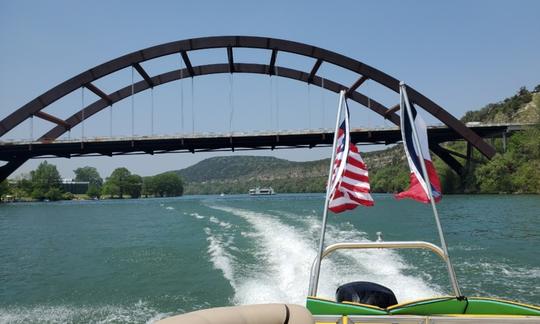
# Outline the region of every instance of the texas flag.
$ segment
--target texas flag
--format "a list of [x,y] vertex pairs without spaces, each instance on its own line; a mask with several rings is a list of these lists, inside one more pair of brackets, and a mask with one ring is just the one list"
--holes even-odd
[[[404,148],[410,169],[410,187],[406,190],[395,195],[397,199],[409,198],[426,203],[430,202],[428,190],[430,189],[435,202],[440,201],[442,197],[440,181],[431,159],[428,142],[427,129],[425,122],[417,112],[413,104],[409,102],[406,91],[406,87],[403,83],[400,87],[400,93],[401,99],[400,104],[401,130]],[[424,163],[428,179],[425,178],[422,166],[422,162]],[[419,148],[415,140],[415,131],[419,142]]]

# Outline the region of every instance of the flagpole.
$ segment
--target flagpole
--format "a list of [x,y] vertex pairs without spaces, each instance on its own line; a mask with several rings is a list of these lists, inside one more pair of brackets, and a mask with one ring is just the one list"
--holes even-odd
[[406,86],[404,82],[400,83],[401,100],[405,102],[405,106],[411,125],[415,145],[418,151],[420,163],[427,187],[427,192],[432,208],[435,219],[442,248],[445,254],[447,267],[453,289],[456,297],[462,297],[462,296],[452,264],[449,255],[447,247],[435,202],[432,192],[431,184],[423,156],[419,138],[415,127],[409,100],[406,90]]
[[332,148],[332,155],[330,161],[330,165],[327,184],[323,214],[323,219],[322,223],[321,234],[318,252],[316,260],[312,267],[311,273],[310,286],[308,292],[308,296],[316,296],[319,278],[321,263],[322,255],[324,247],[325,232],[326,228],[328,211],[330,189],[333,169],[336,152],[337,134],[338,134],[339,122],[344,100],[345,100],[345,91],[341,89],[340,93],[339,102],[337,112],[335,129]]

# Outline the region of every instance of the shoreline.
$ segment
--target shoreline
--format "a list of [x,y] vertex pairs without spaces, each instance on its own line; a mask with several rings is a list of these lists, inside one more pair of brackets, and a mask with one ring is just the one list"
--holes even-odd
[[[48,201],[44,200],[39,200],[28,198],[23,198],[21,199],[8,201],[4,200],[0,200],[0,204],[27,203],[41,203],[56,202],[79,201],[123,201],[134,200],[157,199],[177,198],[188,197],[213,196],[223,198],[232,196],[239,197],[255,197],[246,193],[235,193],[223,195],[212,193],[208,194],[187,194],[179,196],[149,197],[127,198],[104,198],[94,199],[90,198],[68,199],[52,200]],[[536,196],[540,197],[540,193],[445,193],[444,196],[520,196]],[[277,193],[273,195],[268,195],[256,196],[254,199],[262,197],[266,198],[273,197],[278,197],[284,195],[324,195],[324,192],[283,192],[281,193]],[[380,195],[394,195],[395,193],[374,192],[373,194]]]

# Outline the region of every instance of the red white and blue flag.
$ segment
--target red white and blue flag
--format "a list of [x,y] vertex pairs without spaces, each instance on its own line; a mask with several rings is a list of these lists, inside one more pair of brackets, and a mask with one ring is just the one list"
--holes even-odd
[[338,213],[356,208],[358,205],[373,206],[373,200],[370,194],[370,188],[367,168],[360,154],[358,149],[350,140],[349,112],[346,99],[340,123],[336,133],[337,138],[335,150],[335,157],[333,165],[329,194],[329,210],[335,213]]
[[[406,93],[405,84],[400,87],[400,93],[401,99],[400,103],[401,129],[404,148],[410,169],[410,187],[405,191],[401,192],[396,195],[397,199],[409,198],[426,203],[430,202],[428,190],[430,189],[435,202],[440,201],[442,197],[440,181],[431,159],[428,142],[427,129],[425,122],[417,112],[412,103],[408,102],[408,97]],[[424,162],[427,173],[429,179],[425,179],[422,169],[422,161]],[[418,137],[419,147],[417,147],[414,138],[413,127]],[[407,108],[410,108],[411,121]]]

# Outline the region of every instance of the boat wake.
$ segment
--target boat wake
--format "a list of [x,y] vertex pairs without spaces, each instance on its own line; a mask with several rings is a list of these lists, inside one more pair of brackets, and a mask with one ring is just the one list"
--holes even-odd
[[[246,304],[276,302],[305,303],[311,266],[316,254],[320,229],[320,219],[312,214],[305,215],[289,214],[281,216],[279,212],[265,213],[219,205],[212,205],[208,207],[242,219],[250,225],[251,230],[234,233],[227,233],[229,240],[225,240],[215,231],[205,228],[209,245],[208,254],[215,268],[221,270],[225,278],[229,281],[235,292],[232,302],[236,304]],[[333,257],[327,258],[323,263],[318,295],[322,297],[333,298],[335,290],[339,285],[347,282],[364,280],[377,282],[392,289],[399,300],[408,300],[441,294],[440,289],[429,285],[420,278],[404,274],[410,267],[396,252],[384,250],[380,251],[351,251],[338,253]],[[351,223],[344,223],[337,226],[329,226],[327,233],[327,242],[365,240],[366,234],[359,232]],[[253,243],[249,245],[255,246],[254,258],[258,264],[246,264],[246,260],[235,257],[234,250],[241,248],[234,245],[233,235],[240,235]],[[286,222],[293,219],[297,225],[290,225]],[[221,223],[217,216],[212,216],[217,224]]]
[[[139,301],[132,305],[118,306],[52,306],[38,305],[33,307],[29,306],[24,307],[18,306],[0,308],[0,323],[83,323],[87,322],[102,323],[141,323],[139,322],[153,323],[158,320],[173,314],[163,313],[150,306],[145,302]],[[99,321],[95,320],[99,317]]]
[[234,279],[233,257],[226,251],[226,248],[229,247],[232,240],[226,241],[225,242],[221,236],[215,236],[212,232],[210,228],[206,227],[205,226],[204,230],[207,236],[207,241],[209,242],[208,251],[212,263],[214,267],[222,271],[224,276],[230,283],[232,287],[236,290],[236,287]]

